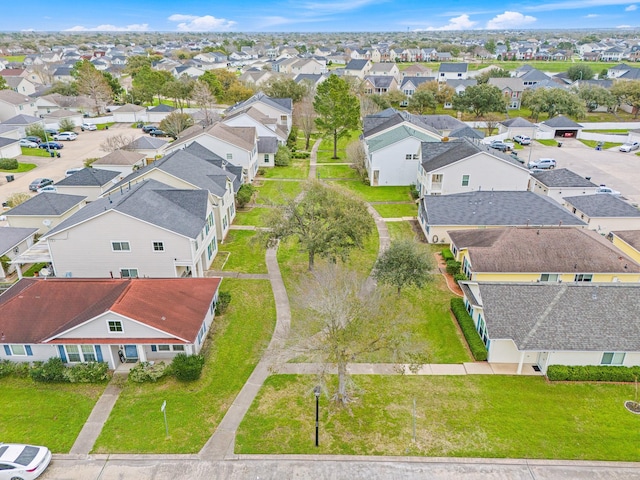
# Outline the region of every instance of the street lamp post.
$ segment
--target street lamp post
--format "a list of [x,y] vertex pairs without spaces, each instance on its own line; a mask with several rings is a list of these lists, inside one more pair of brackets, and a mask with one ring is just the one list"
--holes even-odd
[[316,402],[315,419],[315,446],[318,447],[319,445],[319,399],[321,391],[321,387],[320,386],[316,386],[315,388],[314,386],[314,393]]

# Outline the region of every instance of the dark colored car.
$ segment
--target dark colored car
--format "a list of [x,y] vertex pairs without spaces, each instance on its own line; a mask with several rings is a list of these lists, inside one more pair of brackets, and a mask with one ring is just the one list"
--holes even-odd
[[42,141],[43,140],[39,137],[35,136],[27,136],[23,138],[26,139],[26,140],[40,144]]
[[64,145],[58,142],[54,141],[51,141],[47,142],[43,142],[39,144],[39,148],[43,149],[52,150],[50,149],[57,150],[61,149],[65,146]]
[[38,178],[31,182],[29,186],[29,190],[32,191],[37,191],[37,190],[46,186],[54,184],[53,180],[45,178]]
[[59,130],[53,129],[46,129],[44,130],[47,135],[56,135],[60,133]]
[[145,125],[141,127],[143,132],[145,133],[149,133],[154,130],[159,129],[155,126],[151,125]]
[[168,133],[167,133],[162,130],[156,128],[156,129],[150,131],[149,134],[154,137],[161,137],[168,136]]

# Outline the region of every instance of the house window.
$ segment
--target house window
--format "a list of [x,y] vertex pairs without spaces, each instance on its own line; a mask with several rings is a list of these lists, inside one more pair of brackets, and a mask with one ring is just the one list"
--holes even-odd
[[120,269],[120,272],[121,278],[137,278],[138,276],[138,269],[130,268],[122,268],[124,269]]
[[121,321],[108,321],[108,326],[109,332],[123,332],[123,325]]
[[123,251],[130,251],[130,243],[127,241],[113,241],[111,242],[112,246],[112,251],[116,252]]
[[269,163],[269,154],[265,154],[264,157],[264,163]]
[[26,356],[27,354],[26,349],[24,345],[10,345],[11,354],[13,355],[20,356]]
[[233,160],[233,154],[231,153],[227,153],[226,155],[226,159],[229,161]]
[[418,158],[418,154],[413,154],[412,158],[413,160],[417,160]]
[[406,154],[405,156],[405,160],[412,160],[412,154]]
[[287,116],[285,115],[281,115],[280,118],[281,122],[286,122],[287,120]]
[[179,351],[184,352],[184,345],[173,345],[173,351]]
[[541,274],[540,281],[543,282],[558,282],[559,278],[559,274],[552,274],[544,273],[546,274]]
[[163,252],[164,250],[164,243],[162,242],[153,242],[153,251],[156,252]]
[[469,175],[463,175],[462,178],[462,186],[468,186],[469,184]]
[[95,351],[95,347],[92,345],[68,345],[64,346],[66,353],[67,358],[69,363],[88,362],[95,362],[97,358]]
[[483,318],[480,314],[478,318],[477,330],[483,342],[488,349],[489,338],[488,335],[486,331],[486,326]]
[[625,357],[625,353],[621,353],[605,352],[602,357],[601,364],[604,365],[622,365],[624,361]]
[[574,278],[574,281],[577,282],[591,282],[592,280],[593,275],[591,274],[576,274]]
[[158,351],[170,351],[170,345],[158,345]]

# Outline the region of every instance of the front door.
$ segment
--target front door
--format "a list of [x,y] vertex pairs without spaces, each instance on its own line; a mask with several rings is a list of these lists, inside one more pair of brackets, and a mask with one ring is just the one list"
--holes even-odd
[[138,360],[138,354],[136,345],[125,345],[125,356],[127,360],[127,362],[137,362]]
[[537,365],[543,373],[546,373],[547,366],[549,353],[547,352],[540,352],[538,355],[537,361]]

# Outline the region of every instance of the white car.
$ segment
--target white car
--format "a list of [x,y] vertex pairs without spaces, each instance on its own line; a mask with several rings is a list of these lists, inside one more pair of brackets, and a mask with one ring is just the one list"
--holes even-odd
[[629,152],[640,149],[640,142],[627,142],[620,146],[619,149],[620,152]]
[[18,444],[8,444],[0,443],[0,480],[11,480],[15,479],[30,480],[36,479],[42,474],[49,464],[52,456],[50,451],[47,447]]
[[83,123],[81,126],[81,130],[84,131],[86,130],[91,131],[96,131],[97,129],[96,125],[89,123]]
[[38,143],[25,139],[20,139],[19,143],[20,147],[33,148],[38,148]]
[[556,160],[551,158],[541,158],[536,161],[531,161],[527,164],[529,169],[543,169],[541,170],[554,169],[556,166]]
[[620,196],[621,194],[622,193],[604,185],[600,185],[597,191],[595,192],[598,194],[607,194],[615,196]]
[[52,185],[47,185],[47,186],[37,189],[37,193],[57,193],[57,187],[56,187]]
[[52,137],[57,141],[64,141],[62,140],[69,141],[76,140],[78,136],[76,133],[72,132],[62,132]]

